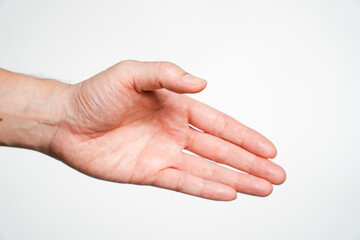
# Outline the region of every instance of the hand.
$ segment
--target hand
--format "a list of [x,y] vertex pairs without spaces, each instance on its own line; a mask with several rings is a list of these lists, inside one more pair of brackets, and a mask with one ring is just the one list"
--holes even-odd
[[[254,130],[246,127],[232,118],[216,110],[181,93],[195,93],[203,90],[206,85],[205,81],[188,74],[176,65],[165,62],[149,62],[123,61],[87,80],[72,86],[69,100],[66,106],[66,120],[61,123],[51,142],[49,154],[81,172],[96,178],[117,182],[150,185],[160,187],[214,200],[234,200],[238,192],[260,196],[268,196],[272,191],[272,184],[281,184],[285,179],[285,173],[282,168],[267,159],[276,156],[276,150],[272,143]],[[184,153],[184,148],[198,155]],[[225,164],[234,168],[233,170],[216,163]],[[193,126],[203,131],[198,131]]]

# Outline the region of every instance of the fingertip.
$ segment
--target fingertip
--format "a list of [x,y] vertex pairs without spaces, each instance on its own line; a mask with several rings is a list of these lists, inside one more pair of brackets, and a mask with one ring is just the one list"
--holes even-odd
[[277,154],[277,150],[274,144],[268,139],[260,133],[253,129],[245,127],[246,126],[241,126],[239,131],[242,136],[240,139],[240,143],[239,145],[251,152],[261,157],[266,158],[274,158]]
[[277,154],[277,150],[275,146],[271,141],[270,143],[271,147],[270,145],[268,152],[269,154],[269,158],[273,159],[274,158],[275,158]]
[[232,201],[236,199],[237,199],[237,193],[235,189],[231,188],[231,192],[230,190],[228,196],[228,201]]
[[282,167],[272,161],[268,159],[262,159],[265,160],[261,162],[264,164],[260,166],[264,171],[263,175],[260,175],[270,182],[275,185],[279,185],[283,183],[286,179],[286,173]]
[[260,196],[262,197],[266,197],[270,195],[273,191],[273,185],[269,182],[265,181],[268,183],[264,184],[263,185],[261,191],[259,195]]
[[203,79],[196,77],[190,74],[185,74],[182,79],[185,84],[187,91],[185,92],[194,93],[200,92],[205,89],[207,85],[207,81]]
[[278,176],[277,180],[273,182],[273,184],[278,185],[280,185],[284,183],[287,177],[285,170],[279,166],[280,168],[278,175]]
[[251,175],[247,175],[246,180],[244,183],[243,181],[238,185],[237,190],[238,192],[247,194],[260,197],[265,197],[271,194],[273,190],[273,184],[269,181],[265,179],[256,177]]
[[271,159],[275,158],[277,154],[277,150],[274,144],[269,140],[265,138],[261,141],[259,141],[260,149],[262,149],[262,157],[266,158],[270,158]]
[[204,90],[207,86],[208,82],[205,80],[203,80],[203,82],[200,88],[200,91]]
[[212,190],[208,195],[206,193],[203,197],[214,200],[223,201],[231,201],[236,199],[237,197],[237,193],[235,189],[227,185],[222,184],[218,183],[213,183],[212,187],[210,183],[209,187],[213,189]]

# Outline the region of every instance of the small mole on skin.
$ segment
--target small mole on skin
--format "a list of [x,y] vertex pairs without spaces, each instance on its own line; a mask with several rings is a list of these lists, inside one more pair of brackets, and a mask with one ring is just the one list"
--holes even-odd
[[0,118],[0,122],[4,119]]

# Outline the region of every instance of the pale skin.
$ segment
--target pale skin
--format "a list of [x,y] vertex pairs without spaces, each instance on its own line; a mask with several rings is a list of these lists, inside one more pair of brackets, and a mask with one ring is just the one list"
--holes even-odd
[[[87,175],[108,181],[155,186],[213,200],[229,201],[236,199],[238,193],[260,196],[267,196],[273,191],[273,185],[284,183],[286,176],[284,170],[269,159],[276,157],[276,148],[271,142],[259,133],[245,126],[233,118],[183,94],[201,92],[206,86],[206,81],[189,74],[176,65],[168,62],[153,62],[123,61],[84,81],[73,85],[50,79],[42,79],[0,69],[0,146],[18,147],[32,149],[48,155]],[[193,153],[184,152],[184,149]]]

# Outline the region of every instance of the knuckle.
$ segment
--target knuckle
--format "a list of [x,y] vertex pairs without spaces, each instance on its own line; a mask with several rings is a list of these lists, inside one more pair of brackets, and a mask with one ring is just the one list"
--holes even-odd
[[213,129],[213,133],[214,131],[215,135],[221,136],[225,129],[226,129],[228,122],[228,118],[222,114],[219,114],[216,118],[214,122]]
[[218,161],[224,162],[228,159],[230,148],[230,146],[221,142],[219,142],[215,150],[215,154],[217,162]]
[[249,158],[248,160],[248,164],[246,168],[246,172],[250,174],[252,174],[254,171],[256,163],[256,156],[252,154]]
[[244,178],[242,174],[238,173],[234,184],[235,189],[239,192],[243,192],[245,191],[244,186]]
[[195,134],[191,128],[188,135],[187,133],[186,143],[185,146],[186,144],[185,148],[189,148],[189,147],[191,148],[192,147],[194,142]]
[[175,190],[181,192],[183,192],[185,188],[185,183],[187,176],[187,175],[185,172],[184,174],[178,175],[176,181],[175,186]]
[[172,167],[179,167],[179,168],[183,167],[186,156],[185,154],[181,154],[181,156],[177,158],[176,159],[174,163],[174,166]]
[[204,197],[205,195],[204,188],[205,190],[205,181],[207,180],[203,179],[200,184],[199,191],[197,195],[201,197]]
[[111,69],[118,70],[127,70],[133,68],[137,63],[138,65],[139,61],[133,60],[124,60],[122,61],[121,61],[116,64],[112,67],[111,68]]
[[157,69],[160,76],[166,76],[173,75],[179,67],[175,64],[171,62],[166,61],[162,61],[157,63]]
[[176,65],[172,63],[167,61],[160,61],[162,62],[158,62],[158,66],[159,70],[166,72],[167,71],[175,66]]
[[240,145],[242,145],[246,140],[247,136],[249,132],[249,128],[246,127],[243,131],[242,136],[240,138]]
[[117,64],[127,66],[131,65],[135,65],[135,64],[139,63],[139,61],[133,60],[125,60],[120,62]]
[[210,162],[209,162],[203,166],[201,174],[201,177],[207,179],[213,179],[215,175],[215,168],[216,168],[215,164],[214,164]]
[[109,68],[108,71],[112,77],[116,79],[120,79],[121,76],[131,76],[133,73],[134,69],[136,69],[136,68],[140,62],[135,60],[123,60],[125,61],[121,61],[114,65]]

